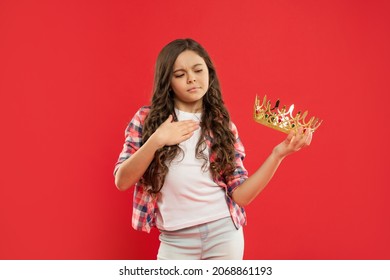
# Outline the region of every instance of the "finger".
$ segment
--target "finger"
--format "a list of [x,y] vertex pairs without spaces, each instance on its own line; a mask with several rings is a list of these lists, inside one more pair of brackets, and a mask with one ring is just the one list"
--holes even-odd
[[185,120],[181,121],[178,121],[177,124],[180,125],[184,126],[189,125],[198,124],[199,126],[199,121],[191,120]]
[[293,140],[295,136],[295,131],[293,130],[291,130],[288,135],[286,139],[285,138],[285,143],[288,144],[290,144]]
[[194,124],[192,125],[191,125],[187,127],[186,128],[185,133],[188,134],[188,133],[192,133],[199,129],[199,125],[198,124]]
[[166,120],[165,123],[171,123],[173,119],[173,116],[170,114]]
[[305,142],[308,136],[309,132],[309,130],[302,127],[298,127],[295,131],[295,136],[293,140],[297,140],[296,141],[294,144],[299,146],[299,147],[301,146],[303,142]]
[[177,123],[177,127],[182,130],[185,131],[194,131],[198,129],[199,127],[199,123],[195,121],[191,120],[187,121],[183,121],[179,123]]
[[178,143],[184,142],[185,141],[192,137],[194,133],[192,132],[185,134],[180,137],[178,141]]
[[306,145],[310,145],[310,144],[312,140],[313,134],[314,133],[310,130],[307,136],[306,141]]
[[300,149],[306,146],[310,145],[311,140],[312,136],[312,134],[311,130],[307,129],[309,130],[306,130],[299,142],[297,143],[297,147],[299,147],[299,149]]

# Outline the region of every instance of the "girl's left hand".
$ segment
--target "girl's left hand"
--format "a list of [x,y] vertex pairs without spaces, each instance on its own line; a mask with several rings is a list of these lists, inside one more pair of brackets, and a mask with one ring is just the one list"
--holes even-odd
[[285,140],[274,148],[274,152],[278,157],[283,158],[292,153],[298,151],[302,148],[310,145],[312,138],[312,131],[308,128],[304,133],[302,128],[297,129],[299,130],[291,130],[289,134]]

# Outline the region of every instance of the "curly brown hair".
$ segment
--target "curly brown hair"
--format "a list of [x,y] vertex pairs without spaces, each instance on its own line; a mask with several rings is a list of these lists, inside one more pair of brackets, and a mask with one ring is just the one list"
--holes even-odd
[[[198,43],[192,39],[178,39],[171,42],[162,49],[158,56],[155,67],[154,84],[153,93],[150,111],[146,119],[143,127],[142,140],[144,144],[155,131],[170,115],[174,115],[174,120],[177,121],[177,117],[174,109],[174,104],[173,93],[170,89],[171,81],[173,74],[173,66],[177,58],[183,51],[190,50],[195,52],[204,59],[209,71],[209,86],[207,91],[203,98],[203,103],[201,122],[201,136],[196,146],[196,158],[204,160],[203,168],[207,167],[208,159],[203,152],[206,148],[205,141],[206,137],[212,142],[210,153],[215,156],[215,162],[210,164],[210,170],[213,178],[221,176],[227,180],[231,176],[235,169],[234,156],[235,152],[234,145],[236,140],[230,128],[230,116],[224,104],[222,97],[220,85],[215,68],[210,57],[204,48]],[[178,144],[171,146],[165,146],[156,151],[154,158],[142,177],[143,184],[147,186],[147,191],[152,194],[158,194],[164,183],[165,177],[168,172],[168,165],[177,155],[183,152]]]

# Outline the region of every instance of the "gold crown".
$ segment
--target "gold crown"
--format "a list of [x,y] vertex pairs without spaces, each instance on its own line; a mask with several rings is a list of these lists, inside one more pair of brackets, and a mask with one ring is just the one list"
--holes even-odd
[[281,110],[279,107],[280,103],[278,99],[272,109],[271,106],[271,101],[264,96],[262,104],[256,95],[254,110],[254,120],[259,123],[271,128],[281,131],[288,134],[292,129],[297,129],[301,126],[305,132],[308,128],[313,132],[319,127],[322,122],[319,118],[313,117],[308,121],[305,121],[309,111],[305,111],[302,115],[300,111],[293,117],[294,104],[291,105],[287,111],[284,105]]

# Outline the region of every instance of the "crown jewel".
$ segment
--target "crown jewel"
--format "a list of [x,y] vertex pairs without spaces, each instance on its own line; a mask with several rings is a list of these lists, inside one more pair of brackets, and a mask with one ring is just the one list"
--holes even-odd
[[313,132],[319,127],[322,122],[319,118],[313,117],[308,121],[305,121],[309,111],[305,111],[302,115],[300,111],[294,116],[293,115],[294,104],[291,105],[287,111],[284,105],[280,110],[279,107],[280,103],[279,100],[276,101],[275,106],[271,109],[271,101],[264,96],[262,104],[256,95],[254,109],[254,120],[259,123],[269,127],[283,132],[288,134],[292,129],[297,129],[301,126],[304,130],[309,129]]

